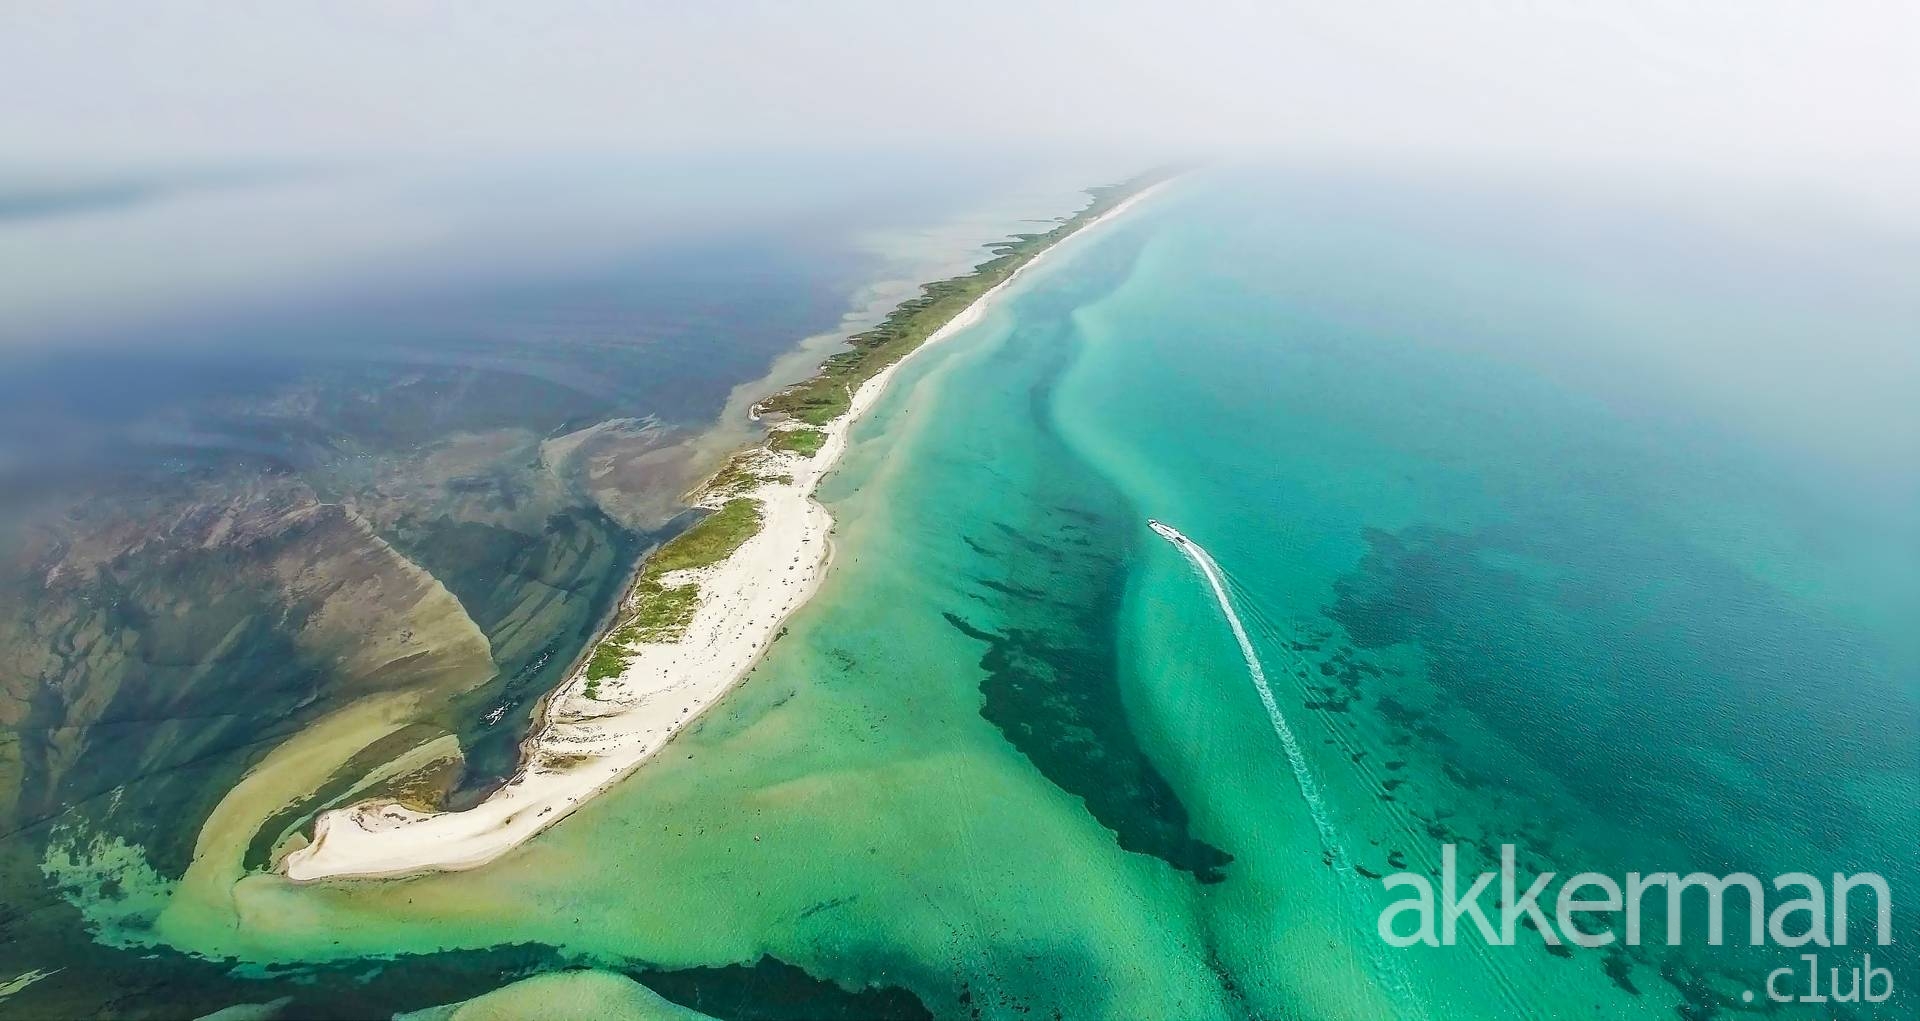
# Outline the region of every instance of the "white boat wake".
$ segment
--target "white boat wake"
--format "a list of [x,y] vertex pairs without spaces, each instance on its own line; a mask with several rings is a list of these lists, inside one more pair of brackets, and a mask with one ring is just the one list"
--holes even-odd
[[1173,527],[1150,518],[1149,526],[1189,558],[1209,584],[1239,646],[1258,695],[1280,740],[1296,781],[1325,849],[1331,856],[1335,869],[1350,871],[1350,865],[1296,734],[1278,705],[1261,662],[1241,619],[1232,605],[1220,567],[1204,549]]
[[[1280,708],[1255,647],[1229,595],[1225,573],[1208,552],[1178,530],[1156,519],[1149,519],[1148,526],[1186,556],[1206,580],[1237,642],[1255,688],[1279,740],[1330,863],[1341,877],[1362,914],[1373,908],[1333,824],[1325,799],[1308,763],[1298,736]],[[1377,977],[1398,1004],[1400,1017],[1408,1019],[1428,1017],[1424,1004],[1412,992],[1411,983],[1400,961],[1387,955],[1385,944],[1378,941],[1371,928],[1362,938],[1369,946]]]

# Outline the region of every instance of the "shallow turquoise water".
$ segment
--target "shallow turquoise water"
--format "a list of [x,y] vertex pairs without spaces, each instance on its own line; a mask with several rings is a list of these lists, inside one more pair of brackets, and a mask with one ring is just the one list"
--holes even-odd
[[[1442,840],[1491,848],[1512,841],[1534,871],[1884,872],[1909,929],[1920,771],[1920,719],[1911,636],[1915,528],[1913,427],[1896,379],[1912,380],[1913,352],[1890,355],[1916,323],[1911,295],[1873,289],[1872,245],[1783,280],[1778,250],[1646,207],[1245,175],[1190,189],[1103,246],[1104,257],[1128,264],[1123,283],[1070,313],[1080,353],[1052,405],[1052,425],[1137,511],[1170,520],[1212,551],[1234,580],[1270,673],[1293,684],[1281,697],[1348,854],[1384,874],[1390,850],[1429,864]],[[1137,715],[1167,731],[1162,755],[1181,762],[1211,839],[1235,853],[1289,831],[1304,809],[1204,587],[1171,548],[1142,537],[1130,559],[1123,670]],[[1445,1011],[1630,1010],[1724,1007],[1793,951],[1580,951],[1556,961],[1535,940],[1471,963],[1448,953],[1375,973]],[[1296,910],[1279,897],[1234,908],[1252,926]],[[1272,863],[1283,871],[1313,843],[1294,840]],[[1911,971],[1910,950],[1887,953]]]
[[[942,1017],[1769,1017],[1739,997],[1798,951],[1689,945],[1553,952],[1525,932],[1517,946],[1392,950],[1374,932],[1387,872],[1430,869],[1453,842],[1476,873],[1504,842],[1517,845],[1523,871],[1882,871],[1893,885],[1896,932],[1913,932],[1920,718],[1915,688],[1916,438],[1905,403],[1913,366],[1912,245],[1797,221],[1708,221],[1656,203],[1389,181],[1216,172],[1188,181],[1128,218],[1063,245],[976,326],[907,366],[822,494],[837,518],[833,572],[750,680],[638,776],[487,870],[387,884],[298,888],[258,875],[234,888],[236,913],[162,918],[165,943],[253,961],[332,960],[514,946],[523,970],[571,960],[624,970],[675,999],[661,971],[777,959],[846,991],[871,987]],[[1188,561],[1144,527],[1148,515],[1177,524],[1217,558],[1300,755],[1290,758],[1212,595]],[[1876,948],[1911,1012],[1912,948]]]
[[[1451,842],[1475,873],[1512,842],[1525,873],[1882,871],[1895,888],[1896,930],[1910,930],[1920,739],[1914,664],[1914,437],[1904,391],[1916,356],[1902,346],[1920,312],[1884,261],[1913,251],[1833,227],[1808,265],[1804,224],[1709,221],[1648,201],[1242,173],[1203,176],[1131,220],[1064,249],[982,328],[913,370],[921,385],[894,395],[835,491],[850,551],[887,566],[847,565],[799,643],[846,657],[832,668],[854,690],[902,670],[980,691],[980,716],[1129,855],[1092,854],[1061,867],[1130,889],[1125,911],[1181,935],[1184,960],[1168,961],[1102,911],[1061,905],[1084,948],[1001,988],[1011,1003],[1088,1008],[1074,977],[1092,971],[1119,988],[1142,966],[1135,1002],[1175,1011],[1172,977],[1204,961],[1218,1012],[1275,1016],[1699,1016],[1731,1010],[1793,951],[1697,946],[1551,950],[1534,938],[1513,947],[1393,951],[1374,934],[1384,873],[1430,870]],[[1302,758],[1291,762],[1209,592],[1186,562],[1143,528],[1150,514],[1181,526],[1222,563]],[[976,643],[978,668],[956,670],[952,631]],[[959,853],[974,868],[1001,853],[984,845]],[[968,896],[991,903],[1012,893],[985,883]],[[1914,964],[1898,945],[1883,950],[1898,972]],[[774,658],[775,677],[806,660]]]

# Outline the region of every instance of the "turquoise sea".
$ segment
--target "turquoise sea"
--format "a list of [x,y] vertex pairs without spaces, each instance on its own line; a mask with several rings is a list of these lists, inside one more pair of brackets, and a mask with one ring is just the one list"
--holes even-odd
[[[488,869],[387,883],[296,887],[257,873],[207,891],[154,883],[143,914],[81,906],[113,938],[223,958],[247,974],[333,962],[335,982],[373,957],[421,977],[392,1007],[424,1007],[448,967],[510,979],[571,966],[625,974],[668,1000],[717,1016],[1505,1018],[1913,1017],[1920,821],[1920,588],[1920,435],[1911,406],[1920,315],[1917,241],[1793,210],[1502,183],[1216,169],[1189,177],[1126,218],[1066,243],[1020,281],[980,324],[915,358],[868,420],[823,496],[837,519],[833,572],[747,683],[638,776]],[[1526,931],[1515,946],[1390,949],[1375,932],[1387,873],[1436,869],[1448,843],[1476,873],[1512,843],[1523,872],[1881,872],[1893,888],[1894,946],[1871,946],[1870,911],[1822,962],[1845,969],[1866,948],[1897,988],[1886,1005],[1775,1006],[1742,998],[1803,950],[1684,944],[1552,949]],[[1177,525],[1217,560],[1273,700],[1267,705],[1212,592],[1187,559],[1145,527],[1149,516]],[[640,989],[579,972],[572,1000],[540,987],[546,1007],[633,1017]]]
[[[1104,940],[1145,944],[1181,932],[1179,967],[1140,949],[1166,984],[1123,1010],[1260,1016],[1714,1016],[1779,965],[1798,963],[1788,948],[1386,949],[1375,934],[1375,876],[1427,868],[1454,842],[1476,873],[1514,843],[1524,872],[1885,873],[1894,890],[1896,931],[1910,933],[1920,829],[1912,244],[1773,221],[1764,213],[1717,220],[1650,199],[1595,199],[1515,188],[1216,173],[1066,253],[959,350],[935,356],[921,393],[897,397],[873,479],[849,475],[855,550],[911,574],[918,598],[865,589],[863,607],[915,606],[864,626],[897,647],[978,656],[982,714],[1125,848],[1167,862],[1156,879],[1182,893],[1050,959],[1074,989],[1116,985]],[[1196,572],[1143,523],[1167,519],[1211,550],[1271,680],[1279,719],[1260,700],[1218,607]],[[1204,965],[1213,978],[1175,996],[1171,976]],[[1882,948],[1896,975],[1915,968],[1910,948]],[[820,619],[843,649],[847,620]]]

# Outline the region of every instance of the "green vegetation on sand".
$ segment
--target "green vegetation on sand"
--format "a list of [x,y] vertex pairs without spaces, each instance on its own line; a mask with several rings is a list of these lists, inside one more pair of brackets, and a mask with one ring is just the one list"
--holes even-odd
[[770,434],[767,443],[769,449],[777,451],[791,451],[809,457],[820,450],[826,438],[826,433],[820,429],[808,428],[776,430]]
[[729,500],[720,508],[662,546],[648,560],[642,577],[653,579],[674,571],[709,566],[724,560],[761,528],[762,512],[759,502],[750,498],[740,497]]
[[762,511],[758,501],[738,496],[658,549],[647,560],[618,626],[595,647],[586,668],[588,698],[598,698],[598,681],[620,675],[631,660],[636,644],[670,642],[682,637],[698,605],[699,585],[692,582],[669,586],[659,580],[672,571],[709,566],[727,558],[762,527]]
[[1113,186],[1089,189],[1092,199],[1088,205],[1047,232],[1016,235],[993,247],[994,257],[962,275],[925,285],[921,294],[902,303],[877,326],[849,338],[849,349],[828,358],[817,375],[768,399],[762,407],[819,427],[847,413],[853,392],[868,379],[905,356],[990,289],[999,284],[1039,254],[1131,196],[1170,175],[1164,171],[1156,171]]
[[660,578],[673,571],[709,566],[727,558],[762,527],[762,510],[759,501],[740,495],[768,482],[791,482],[791,476],[755,472],[755,459],[765,450],[814,456],[827,439],[820,427],[848,412],[854,389],[916,348],[980,297],[1038,255],[1140,191],[1171,176],[1169,171],[1155,171],[1112,186],[1089,189],[1090,203],[1046,232],[1016,235],[992,247],[993,257],[964,274],[926,285],[918,295],[901,303],[877,327],[849,337],[849,349],[829,357],[815,376],[766,400],[764,409],[783,413],[811,427],[774,429],[762,447],[737,453],[705,483],[703,493],[731,496],[719,509],[655,551],[648,559],[614,630],[595,648],[587,664],[588,698],[598,698],[598,681],[621,674],[638,644],[675,641],[684,635],[699,602],[698,584],[663,585]]
[[629,629],[632,633],[631,640],[650,642],[664,642],[676,640],[681,636],[697,605],[700,586],[692,582],[669,587],[652,580],[643,580],[636,588],[636,612]]
[[699,492],[704,495],[737,495],[753,489],[775,478],[758,473],[755,469],[755,462],[761,453],[761,449],[757,447],[734,454],[723,467],[712,476],[700,487]]

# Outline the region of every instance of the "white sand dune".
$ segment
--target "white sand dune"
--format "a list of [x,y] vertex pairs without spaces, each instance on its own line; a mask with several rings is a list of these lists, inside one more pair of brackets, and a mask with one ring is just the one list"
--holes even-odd
[[[422,813],[391,802],[369,802],[325,813],[317,820],[314,842],[287,855],[280,867],[293,881],[406,875],[423,871],[469,869],[490,861],[565,817],[596,794],[631,773],[744,677],[790,615],[813,593],[828,566],[830,517],[812,494],[843,453],[853,424],[877,402],[905,358],[866,381],[855,393],[848,412],[824,428],[825,442],[812,457],[762,450],[756,470],[763,475],[789,475],[791,482],[764,484],[745,494],[762,502],[763,527],[726,560],[709,567],[667,575],[662,582],[699,581],[701,601],[680,641],[640,645],[621,676],[600,682],[597,699],[586,697],[584,669],[552,694],[522,771],[481,804],[462,812]],[[979,321],[990,302],[1025,272],[1051,254],[1057,243],[983,294],[906,357],[910,357]],[[1165,184],[1144,189],[1082,227],[1079,233],[1122,214]]]

